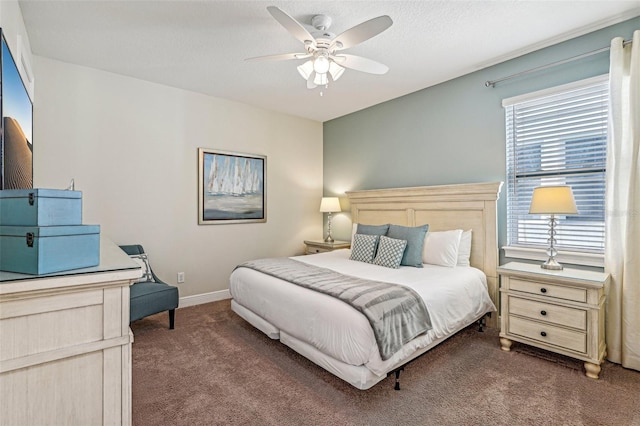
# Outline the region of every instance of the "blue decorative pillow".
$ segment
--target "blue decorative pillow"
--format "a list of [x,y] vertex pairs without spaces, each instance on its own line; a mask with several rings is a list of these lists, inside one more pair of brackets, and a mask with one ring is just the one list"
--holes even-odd
[[397,225],[390,225],[386,236],[393,238],[407,241],[407,246],[400,265],[411,266],[421,268],[422,267],[422,256],[425,237],[429,227],[429,225],[424,225],[416,227],[408,227]]
[[376,256],[373,262],[373,264],[396,269],[400,266],[404,251],[407,245],[407,241],[380,236],[380,240]]
[[376,235],[355,234],[352,243],[350,259],[353,260],[369,263],[373,262],[380,236]]
[[374,235],[378,235],[382,236],[386,234],[390,226],[389,224],[381,225],[370,225],[358,224],[356,233],[359,234]]

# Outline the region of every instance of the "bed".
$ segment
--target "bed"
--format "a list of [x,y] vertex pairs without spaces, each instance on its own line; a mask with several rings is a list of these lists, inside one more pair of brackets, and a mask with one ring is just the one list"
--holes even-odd
[[[502,182],[495,182],[406,188],[354,191],[348,193],[353,223],[373,225],[391,224],[412,227],[429,224],[429,233],[459,229],[472,231],[469,266],[448,267],[426,264],[421,268],[405,266],[395,269],[350,260],[350,249],[292,258],[300,263],[324,268],[347,276],[399,284],[409,287],[423,299],[431,318],[432,328],[405,343],[389,357],[382,356],[369,320],[360,312],[342,301],[330,296],[283,280],[248,267],[236,267],[230,278],[231,307],[233,311],[272,339],[277,339],[316,364],[359,389],[368,389],[385,378],[391,372],[399,373],[403,366],[464,328],[483,318],[497,306],[498,288],[497,270],[498,262],[496,205]],[[497,326],[497,317],[494,313],[488,320],[488,325]]]

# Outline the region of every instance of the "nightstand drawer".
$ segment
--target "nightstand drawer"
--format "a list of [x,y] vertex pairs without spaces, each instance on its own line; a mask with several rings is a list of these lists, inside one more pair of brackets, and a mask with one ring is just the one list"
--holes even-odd
[[570,330],[560,327],[512,316],[509,316],[509,333],[549,344],[580,353],[586,353],[586,333],[577,331]]
[[305,250],[305,254],[309,255],[334,251],[335,250],[346,249],[350,248],[350,242],[346,241],[340,241],[326,242],[322,240],[305,240],[304,243],[306,247]]
[[326,252],[330,251],[332,250],[316,247],[307,247],[306,252],[306,254],[314,254]]
[[583,330],[587,330],[587,314],[585,310],[578,309],[556,305],[514,297],[509,297],[509,313],[515,315],[521,316],[533,319]]
[[555,298],[570,300],[580,302],[587,302],[587,293],[586,289],[572,287],[560,286],[547,283],[523,280],[513,277],[510,280],[510,289],[512,290],[519,291]]

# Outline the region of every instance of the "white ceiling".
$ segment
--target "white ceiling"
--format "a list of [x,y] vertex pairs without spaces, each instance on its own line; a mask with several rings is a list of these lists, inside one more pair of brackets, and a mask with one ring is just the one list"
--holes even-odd
[[[328,120],[434,85],[522,54],[620,22],[640,15],[640,1],[593,0],[587,1],[541,0],[377,1],[277,1],[159,0],[97,1],[19,0],[33,54],[81,65],[321,121]],[[302,52],[302,44],[286,31],[266,10],[268,5],[275,5],[302,23],[309,24],[313,15],[322,13],[333,17],[331,32],[338,34],[364,21],[382,15],[389,15],[395,23],[378,36],[343,52],[363,56],[388,65],[391,71],[381,76],[349,70],[320,97],[318,89],[309,90],[295,68],[303,60],[259,62],[245,62],[245,58],[271,54]]]

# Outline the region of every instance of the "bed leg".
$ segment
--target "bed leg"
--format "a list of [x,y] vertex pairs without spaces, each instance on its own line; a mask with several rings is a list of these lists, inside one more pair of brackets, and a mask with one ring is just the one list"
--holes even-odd
[[399,379],[400,374],[404,369],[404,367],[400,367],[394,371],[395,375],[395,383],[394,390],[400,390],[400,386]]
[[484,327],[486,327],[486,317],[484,316],[478,320],[479,330],[479,332],[484,332]]
[[487,317],[490,318],[492,317],[492,312],[488,312],[481,318],[477,321],[479,326],[479,332],[484,332],[484,328],[486,327],[486,321]]

